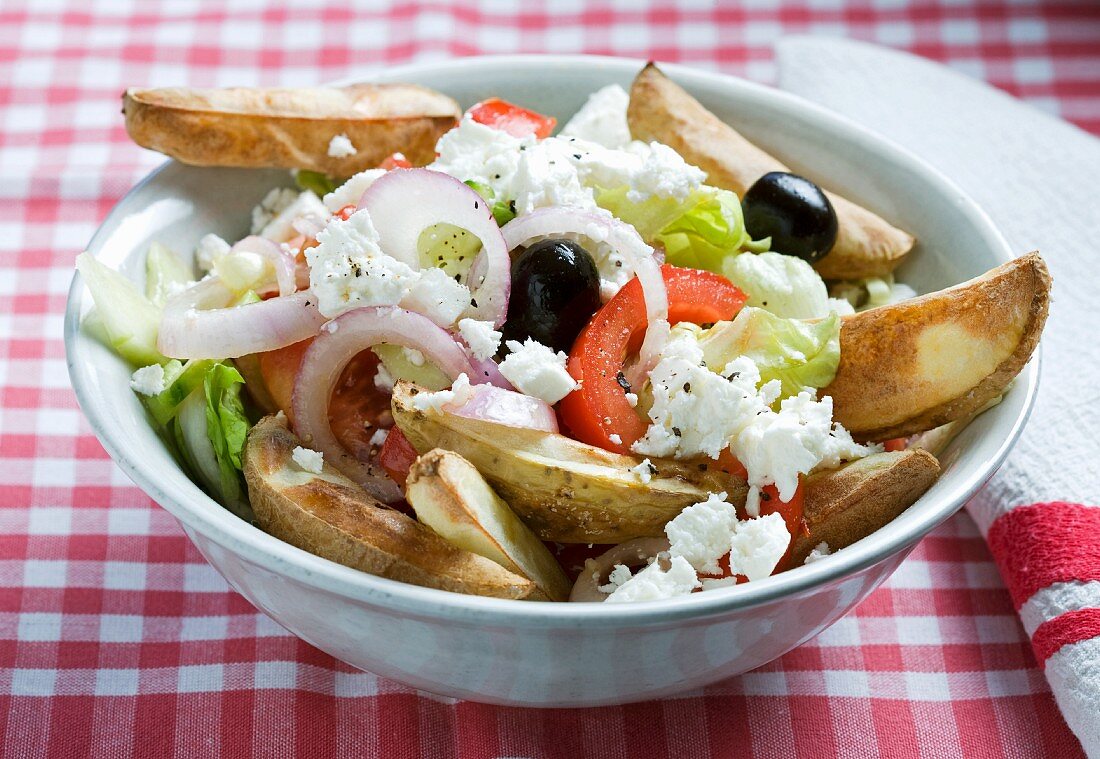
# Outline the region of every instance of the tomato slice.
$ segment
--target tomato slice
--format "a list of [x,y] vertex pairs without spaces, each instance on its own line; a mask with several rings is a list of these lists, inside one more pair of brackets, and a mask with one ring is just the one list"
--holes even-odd
[[[628,453],[632,444],[645,434],[648,424],[629,403],[626,397],[629,388],[622,374],[627,359],[640,349],[647,324],[644,296],[639,280],[635,278],[629,282],[593,316],[574,343],[567,366],[570,373],[580,384],[579,388],[562,400],[559,407],[562,420],[577,439],[615,452]],[[662,272],[668,294],[670,323],[687,322],[705,324],[732,319],[747,301],[745,294],[724,277],[711,272],[664,265]]]
[[902,451],[907,449],[908,438],[898,438],[886,440],[883,444],[886,451],[892,452],[895,451]]
[[404,435],[398,427],[392,427],[389,432],[378,455],[379,463],[393,480],[404,488],[409,471],[419,454]]
[[538,139],[550,136],[556,124],[556,119],[518,106],[498,98],[490,98],[475,105],[467,112],[474,121],[505,132],[516,137],[523,137],[534,134]]
[[[392,425],[389,394],[375,388],[374,381],[379,361],[373,351],[365,350],[352,359],[342,373],[330,400],[329,417],[335,437],[347,450],[364,461],[372,454],[370,440],[376,430]],[[293,422],[292,395],[296,376],[303,356],[312,340],[306,340],[281,349],[257,354],[259,370],[271,399]]]
[[398,168],[413,168],[413,164],[407,159],[403,153],[396,152],[383,160],[378,167],[387,171]]

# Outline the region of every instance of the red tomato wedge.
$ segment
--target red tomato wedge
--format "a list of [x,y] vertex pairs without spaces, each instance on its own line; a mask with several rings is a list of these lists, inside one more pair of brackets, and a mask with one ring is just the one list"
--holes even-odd
[[556,119],[518,106],[498,98],[490,98],[471,107],[467,112],[474,121],[505,132],[515,137],[522,137],[533,135],[540,139],[550,136],[556,124]]
[[398,427],[392,427],[389,432],[379,452],[379,463],[393,480],[404,488],[409,471],[418,456],[414,448]]
[[[392,425],[389,394],[381,391],[374,386],[374,378],[377,372],[378,360],[373,351],[365,350],[358,354],[343,371],[330,400],[329,416],[333,432],[339,442],[349,451],[364,461],[372,454],[370,440],[377,428]],[[260,373],[273,401],[293,421],[291,401],[295,379],[303,356],[312,340],[306,340],[281,349],[257,354]]]
[[903,451],[907,449],[908,438],[897,438],[884,441],[884,449],[889,452]]
[[[559,409],[562,420],[576,438],[583,442],[616,452],[629,453],[631,444],[644,435],[649,423],[639,415],[626,399],[628,388],[622,374],[626,361],[640,349],[647,323],[644,295],[639,280],[635,278],[629,282],[593,316],[574,343],[567,366],[571,374],[581,386],[560,402]],[[730,319],[738,313],[746,301],[745,294],[724,277],[711,272],[663,265],[662,272],[668,294],[670,323],[687,322],[707,324]],[[611,442],[615,434],[619,442]]]

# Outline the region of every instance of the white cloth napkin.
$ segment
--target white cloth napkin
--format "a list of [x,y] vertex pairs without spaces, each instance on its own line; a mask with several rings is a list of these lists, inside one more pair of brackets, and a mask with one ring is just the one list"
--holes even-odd
[[[1042,342],[1042,373],[1035,413],[1003,469],[967,507],[992,545],[1038,655],[1052,627],[1071,634],[1081,630],[1080,619],[1090,619],[1095,631],[1095,608],[1100,606],[1100,569],[1079,569],[1036,591],[1019,575],[1032,569],[1004,555],[990,529],[998,519],[1017,509],[1034,510],[1026,533],[1053,523],[1042,520],[1072,507],[1078,510],[1069,531],[1100,507],[1100,457],[1096,440],[1100,432],[1100,141],[993,88],[924,59],[864,43],[824,38],[790,37],[777,44],[779,86],[832,109],[896,141],[950,177],[983,206],[1019,254],[1038,249],[1049,264],[1054,279],[1053,304]],[[1062,713],[1090,756],[1100,757],[1100,636],[1061,646],[1045,660],[1045,671]],[[1078,530],[1076,538],[1094,541],[1085,554],[1100,555],[1100,534]],[[1049,545],[1039,551],[1059,550]]]

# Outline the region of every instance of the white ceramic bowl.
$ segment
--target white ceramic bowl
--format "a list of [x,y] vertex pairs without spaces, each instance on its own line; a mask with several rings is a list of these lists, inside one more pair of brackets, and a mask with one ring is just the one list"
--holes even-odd
[[[349,664],[437,693],[493,703],[539,706],[582,706],[628,702],[684,691],[756,668],[809,639],[851,609],[892,573],[921,537],[953,513],[996,471],[1026,420],[1037,384],[1037,364],[1028,366],[1000,405],[971,424],[943,457],[943,476],[918,502],[885,528],[823,561],[750,584],[669,601],[616,606],[524,603],[454,594],[381,579],[321,559],[275,539],[228,513],[191,482],[153,431],[128,384],[125,364],[78,328],[90,301],[76,276],[70,294],[64,329],[69,369],[79,401],[99,439],[124,472],[176,518],[197,547],[237,591],[296,635]],[[783,92],[725,76],[669,66],[668,72],[717,114],[801,171],[915,233],[921,242],[899,274],[920,291],[934,290],[970,278],[1011,258],[1006,243],[981,210],[948,180],[898,147],[837,116]],[[272,185],[288,183],[286,172],[195,168],[169,161],[136,187],[114,208],[88,247],[95,255],[139,279],[147,244],[158,239],[178,251],[189,251],[204,233],[214,231],[232,239],[245,234],[250,209]],[[642,62],[605,57],[521,57],[472,58],[396,68],[370,78],[423,83],[455,96],[464,106],[491,95],[513,100],[565,119],[597,88],[616,81],[626,87]]]

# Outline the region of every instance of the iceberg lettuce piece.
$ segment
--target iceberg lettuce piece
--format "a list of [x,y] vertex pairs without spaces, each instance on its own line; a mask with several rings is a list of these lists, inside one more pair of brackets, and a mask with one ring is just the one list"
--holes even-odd
[[731,321],[718,323],[704,333],[699,342],[708,368],[721,373],[729,363],[740,356],[748,356],[759,368],[762,384],[776,379],[782,384],[779,400],[796,395],[804,389],[820,389],[831,383],[836,374],[840,358],[840,318],[834,311],[820,321],[812,322],[780,317],[760,308],[746,307]]
[[768,249],[770,240],[753,241],[746,232],[739,200],[733,192],[704,186],[690,193],[684,200],[667,197],[653,197],[641,203],[629,201],[627,188],[600,191],[597,195],[597,203],[620,219],[634,226],[649,244],[662,246],[666,252],[666,261],[679,266],[711,270],[720,273],[727,257],[745,250],[759,251]]
[[162,244],[155,242],[150,245],[146,258],[146,274],[145,295],[155,306],[162,307],[167,299],[194,281],[193,271],[174,252]]
[[96,329],[101,327],[111,347],[125,360],[136,366],[144,366],[155,363],[163,363],[168,360],[158,351],[156,345],[162,311],[140,292],[133,282],[120,273],[106,266],[85,251],[76,258],[76,266],[91,294],[98,314]]
[[747,253],[726,258],[721,272],[748,296],[747,305],[766,309],[775,315],[787,318],[810,319],[825,317],[831,309],[826,285],[812,266],[803,259],[774,252],[765,252],[757,254]]
[[251,425],[245,414],[240,392],[244,385],[244,378],[233,366],[219,362],[211,366],[204,377],[203,388],[206,402],[205,411],[207,426],[207,436],[213,449],[218,468],[217,493],[221,502],[240,516],[242,504],[247,508],[247,502],[243,494],[242,455],[248,431]]

